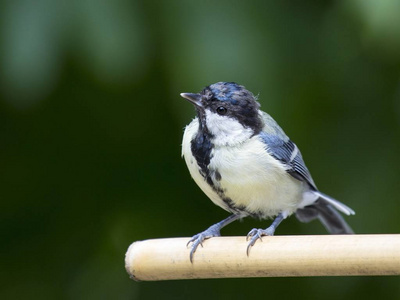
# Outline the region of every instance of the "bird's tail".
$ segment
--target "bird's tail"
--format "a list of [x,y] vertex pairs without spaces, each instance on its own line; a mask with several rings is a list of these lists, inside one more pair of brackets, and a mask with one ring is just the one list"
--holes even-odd
[[351,228],[336,209],[337,209],[348,215],[352,215],[355,214],[353,210],[342,203],[318,191],[317,193],[319,197],[317,201],[310,205],[300,209],[296,210],[296,216],[299,221],[307,223],[313,220],[318,218],[330,234],[354,234],[354,232]]

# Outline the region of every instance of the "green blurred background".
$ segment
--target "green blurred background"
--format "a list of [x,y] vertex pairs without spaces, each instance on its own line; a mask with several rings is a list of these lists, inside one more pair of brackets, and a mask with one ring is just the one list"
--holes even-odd
[[[319,1],[162,1],[92,0],[12,0],[0,2],[0,94],[1,236],[0,299],[242,299],[246,297],[312,299],[400,299],[400,281],[397,277],[310,278],[279,278],[200,280],[138,283],[130,280],[124,269],[124,254],[131,242],[151,238],[192,236],[227,216],[226,212],[212,204],[193,182],[180,155],[180,145],[184,126],[194,117],[193,107],[178,96],[180,92],[198,92],[206,85],[219,81],[234,81],[244,85],[259,97],[262,107],[274,117],[301,149],[306,162],[320,190],[350,205],[358,214],[347,219],[357,233],[399,233],[400,221],[399,199],[400,187],[400,2],[395,0]],[[301,224],[293,216],[281,225],[276,234],[325,234],[320,223]],[[270,223],[247,219],[231,225],[222,231],[222,235],[245,235],[252,227],[266,227]]]

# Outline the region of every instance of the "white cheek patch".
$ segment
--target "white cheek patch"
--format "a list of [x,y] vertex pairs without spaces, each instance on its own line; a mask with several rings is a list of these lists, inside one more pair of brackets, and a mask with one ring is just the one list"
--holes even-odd
[[214,145],[220,146],[224,145],[226,146],[230,146],[242,143],[248,139],[253,135],[253,130],[245,127],[236,120],[232,118],[226,116],[222,116],[212,112],[208,109],[205,110],[206,116],[206,121],[208,130],[212,133],[214,137],[213,141]]

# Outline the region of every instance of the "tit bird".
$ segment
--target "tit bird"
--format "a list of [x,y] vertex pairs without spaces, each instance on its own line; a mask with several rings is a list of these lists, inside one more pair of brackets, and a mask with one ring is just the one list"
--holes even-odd
[[194,105],[197,115],[185,129],[182,146],[182,154],[193,179],[205,194],[217,205],[231,213],[229,217],[211,226],[204,231],[193,236],[188,243],[192,243],[190,258],[191,262],[197,248],[206,239],[220,235],[220,229],[236,220],[249,216],[261,219],[274,218],[272,224],[266,229],[252,229],[247,236],[250,241],[247,247],[247,254],[256,241],[263,236],[272,236],[281,221],[294,213],[301,222],[308,222],[318,218],[331,234],[350,234],[354,232],[337,211],[353,216],[354,211],[342,203],[320,192],[317,188],[305,164],[298,148],[288,137],[271,116],[260,110],[260,105],[254,95],[243,86],[232,82],[219,82],[206,87],[199,94],[185,93],[179,94]]

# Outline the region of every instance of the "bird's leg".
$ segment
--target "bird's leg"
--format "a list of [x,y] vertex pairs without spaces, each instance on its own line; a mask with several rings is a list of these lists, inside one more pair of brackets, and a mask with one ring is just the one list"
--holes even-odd
[[247,255],[249,255],[249,251],[250,249],[255,243],[258,239],[262,240],[262,236],[273,236],[276,229],[283,220],[287,217],[287,213],[279,213],[272,223],[268,228],[264,229],[259,229],[253,228],[248,234],[246,238],[247,241],[251,236],[251,239],[248,245],[247,250]]
[[204,240],[209,238],[214,237],[220,236],[220,229],[224,227],[234,221],[240,218],[240,216],[235,214],[234,214],[232,215],[231,215],[227,218],[209,227],[209,228],[202,232],[193,236],[189,241],[187,244],[187,246],[191,243],[193,243],[191,249],[190,256],[190,260],[193,264],[193,256],[196,250],[199,245],[203,246],[202,243]]

